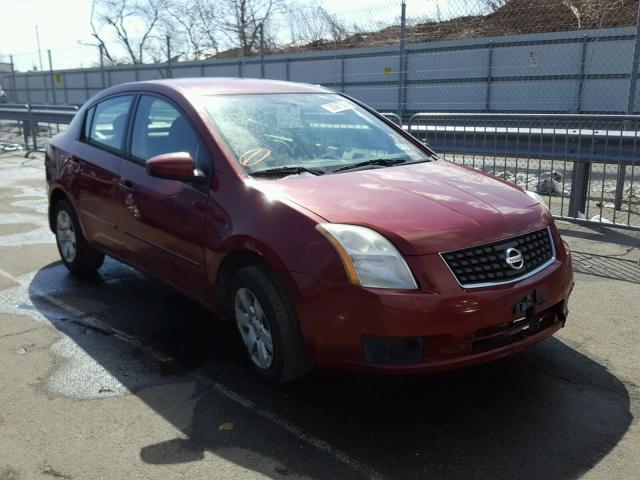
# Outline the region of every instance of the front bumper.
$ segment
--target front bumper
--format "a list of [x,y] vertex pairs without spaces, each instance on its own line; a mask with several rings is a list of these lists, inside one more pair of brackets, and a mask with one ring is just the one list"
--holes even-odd
[[[573,285],[570,256],[556,232],[554,238],[556,249],[556,260],[541,272],[524,280],[505,285],[465,290],[460,287],[438,254],[406,258],[413,272],[429,272],[415,275],[421,287],[418,291],[400,291],[363,288],[351,285],[326,283],[314,277],[299,273],[292,273],[298,292],[296,305],[308,353],[316,365],[323,367],[386,373],[420,373],[452,369],[496,359],[522,350],[550,336],[563,326],[566,319],[568,301]],[[407,342],[409,354],[399,360],[384,354],[379,340],[415,339],[421,350],[418,355]],[[516,308],[529,298],[537,298],[525,312]],[[372,341],[376,345],[374,349],[369,348]]]

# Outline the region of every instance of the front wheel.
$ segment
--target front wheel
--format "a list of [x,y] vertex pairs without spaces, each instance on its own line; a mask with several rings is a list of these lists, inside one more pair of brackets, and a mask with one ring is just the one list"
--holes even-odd
[[254,265],[241,268],[232,279],[232,308],[234,319],[245,347],[252,369],[264,380],[271,383],[284,383],[300,377],[309,370],[310,365],[305,359],[303,343],[298,324],[292,309],[278,286],[265,269]]
[[94,272],[100,268],[104,261],[104,254],[95,250],[89,246],[80,228],[78,220],[74,210],[70,203],[66,200],[59,200],[55,206],[54,212],[56,241],[59,253],[62,260],[65,265],[72,273],[83,274]]

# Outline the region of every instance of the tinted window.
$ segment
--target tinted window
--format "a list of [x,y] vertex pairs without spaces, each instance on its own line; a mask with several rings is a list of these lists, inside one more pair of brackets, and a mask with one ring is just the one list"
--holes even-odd
[[170,103],[157,97],[149,96],[142,96],[139,103],[134,124],[131,145],[131,154],[139,159],[146,160],[154,156],[167,153],[186,152],[190,154],[199,169],[208,175],[208,157],[203,145],[198,136],[182,113]]
[[102,101],[96,106],[93,120],[91,124],[89,138],[94,142],[109,147],[120,150],[122,148],[126,130],[129,109],[134,96],[120,96]]

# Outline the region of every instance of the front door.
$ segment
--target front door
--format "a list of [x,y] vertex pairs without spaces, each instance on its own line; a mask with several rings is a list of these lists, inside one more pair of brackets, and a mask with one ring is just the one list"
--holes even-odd
[[188,152],[208,178],[211,173],[209,156],[186,116],[167,100],[157,96],[141,95],[137,106],[131,134],[130,159],[122,162],[120,173],[119,196],[119,228],[128,239],[125,253],[127,261],[161,277],[176,286],[200,298],[204,298],[205,272],[204,256],[205,238],[205,220],[209,188],[178,181],[154,178],[146,174],[145,161],[154,156],[166,153]]

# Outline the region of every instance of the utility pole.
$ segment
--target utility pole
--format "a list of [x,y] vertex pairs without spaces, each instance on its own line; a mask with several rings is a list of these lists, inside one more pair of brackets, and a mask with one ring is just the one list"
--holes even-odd
[[49,69],[50,82],[52,94],[53,102],[54,105],[57,104],[56,94],[55,89],[55,84],[52,59],[50,48],[49,50],[48,48],[47,53],[48,53]]
[[98,45],[99,51],[100,69],[102,90],[106,88],[105,76],[104,65],[104,57],[103,46],[104,45],[100,44]]
[[43,70],[43,64],[41,48],[40,41],[38,25],[35,25],[35,30],[37,45],[38,54],[40,71],[42,72]]

